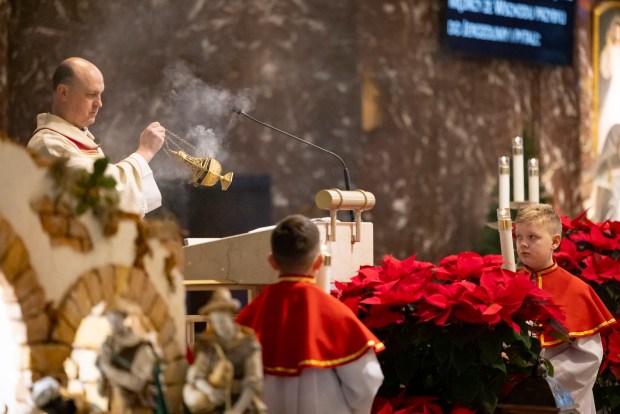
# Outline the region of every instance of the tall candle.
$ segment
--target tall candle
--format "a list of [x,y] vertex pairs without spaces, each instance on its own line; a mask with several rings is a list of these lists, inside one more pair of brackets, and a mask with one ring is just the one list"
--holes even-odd
[[523,146],[523,142],[522,138],[517,136],[513,140],[512,146],[513,164],[513,200],[516,202],[524,202],[524,169]]
[[321,251],[324,257],[323,266],[319,272],[316,283],[317,286],[327,293],[330,293],[331,279],[332,246],[332,241],[328,240],[321,246]]
[[510,208],[510,174],[509,157],[503,156],[499,158],[498,164],[499,174],[499,208]]
[[533,158],[528,161],[528,201],[535,203],[539,203],[539,166],[537,158]]
[[513,241],[512,222],[509,208],[505,208],[503,209],[497,209],[498,224],[498,228],[500,239],[501,252],[503,259],[502,268],[513,271],[516,271],[516,266],[514,254]]

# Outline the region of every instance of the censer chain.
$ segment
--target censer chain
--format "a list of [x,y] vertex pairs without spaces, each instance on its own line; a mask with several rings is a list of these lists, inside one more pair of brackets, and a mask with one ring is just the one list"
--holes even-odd
[[167,129],[165,129],[165,136],[166,140],[164,141],[165,147],[165,151],[169,153],[171,150],[169,144],[170,142],[178,150],[184,150],[179,143],[182,143],[193,150],[195,154],[197,150],[195,146],[190,143],[190,142]]

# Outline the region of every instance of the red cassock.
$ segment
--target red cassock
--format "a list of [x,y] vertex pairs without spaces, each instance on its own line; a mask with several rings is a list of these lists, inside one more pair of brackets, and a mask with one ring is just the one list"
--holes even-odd
[[[551,294],[555,303],[561,306],[566,315],[564,326],[570,338],[579,338],[591,336],[603,329],[612,325],[616,322],[614,318],[590,285],[560,267],[556,263],[544,269],[534,272],[526,268],[523,270],[536,278],[537,286],[543,290]],[[547,335],[541,335],[540,339],[542,347],[552,347],[560,344],[564,341]]]
[[384,349],[384,345],[377,338],[356,316],[348,307],[316,286],[313,277],[301,275],[281,275],[278,282],[265,288],[261,294],[240,312],[236,322],[254,329],[263,349],[263,369],[266,374],[281,376],[298,376],[303,368],[332,368],[354,361],[371,349],[378,353]]

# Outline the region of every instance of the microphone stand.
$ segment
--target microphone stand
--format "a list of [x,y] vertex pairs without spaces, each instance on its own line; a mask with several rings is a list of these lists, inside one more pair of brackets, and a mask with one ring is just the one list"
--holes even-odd
[[[345,188],[347,191],[351,191],[350,177],[349,172],[344,161],[340,156],[335,153],[324,148],[302,139],[285,131],[279,129],[273,126],[258,120],[244,112],[243,110],[237,107],[233,107],[232,112],[246,117],[257,123],[282,134],[308,145],[330,154],[335,157],[339,160],[343,167],[344,178],[345,182]],[[350,211],[351,222],[355,222],[354,212]]]

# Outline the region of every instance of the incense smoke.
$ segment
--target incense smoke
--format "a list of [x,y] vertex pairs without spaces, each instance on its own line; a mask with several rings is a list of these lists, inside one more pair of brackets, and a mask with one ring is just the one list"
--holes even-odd
[[[230,109],[234,106],[240,107],[247,111],[252,110],[254,98],[249,90],[234,94],[226,89],[212,86],[194,74],[187,63],[180,61],[165,67],[163,71],[162,96],[166,97],[166,106],[169,110],[168,119],[163,125],[183,140],[175,143],[182,147],[183,151],[195,157],[211,157],[217,159],[228,171],[235,168],[225,165],[229,159],[228,146],[228,133],[235,118]],[[190,175],[188,170],[179,162],[172,162],[165,160],[168,167],[159,169],[157,174],[161,177],[176,179]]]

